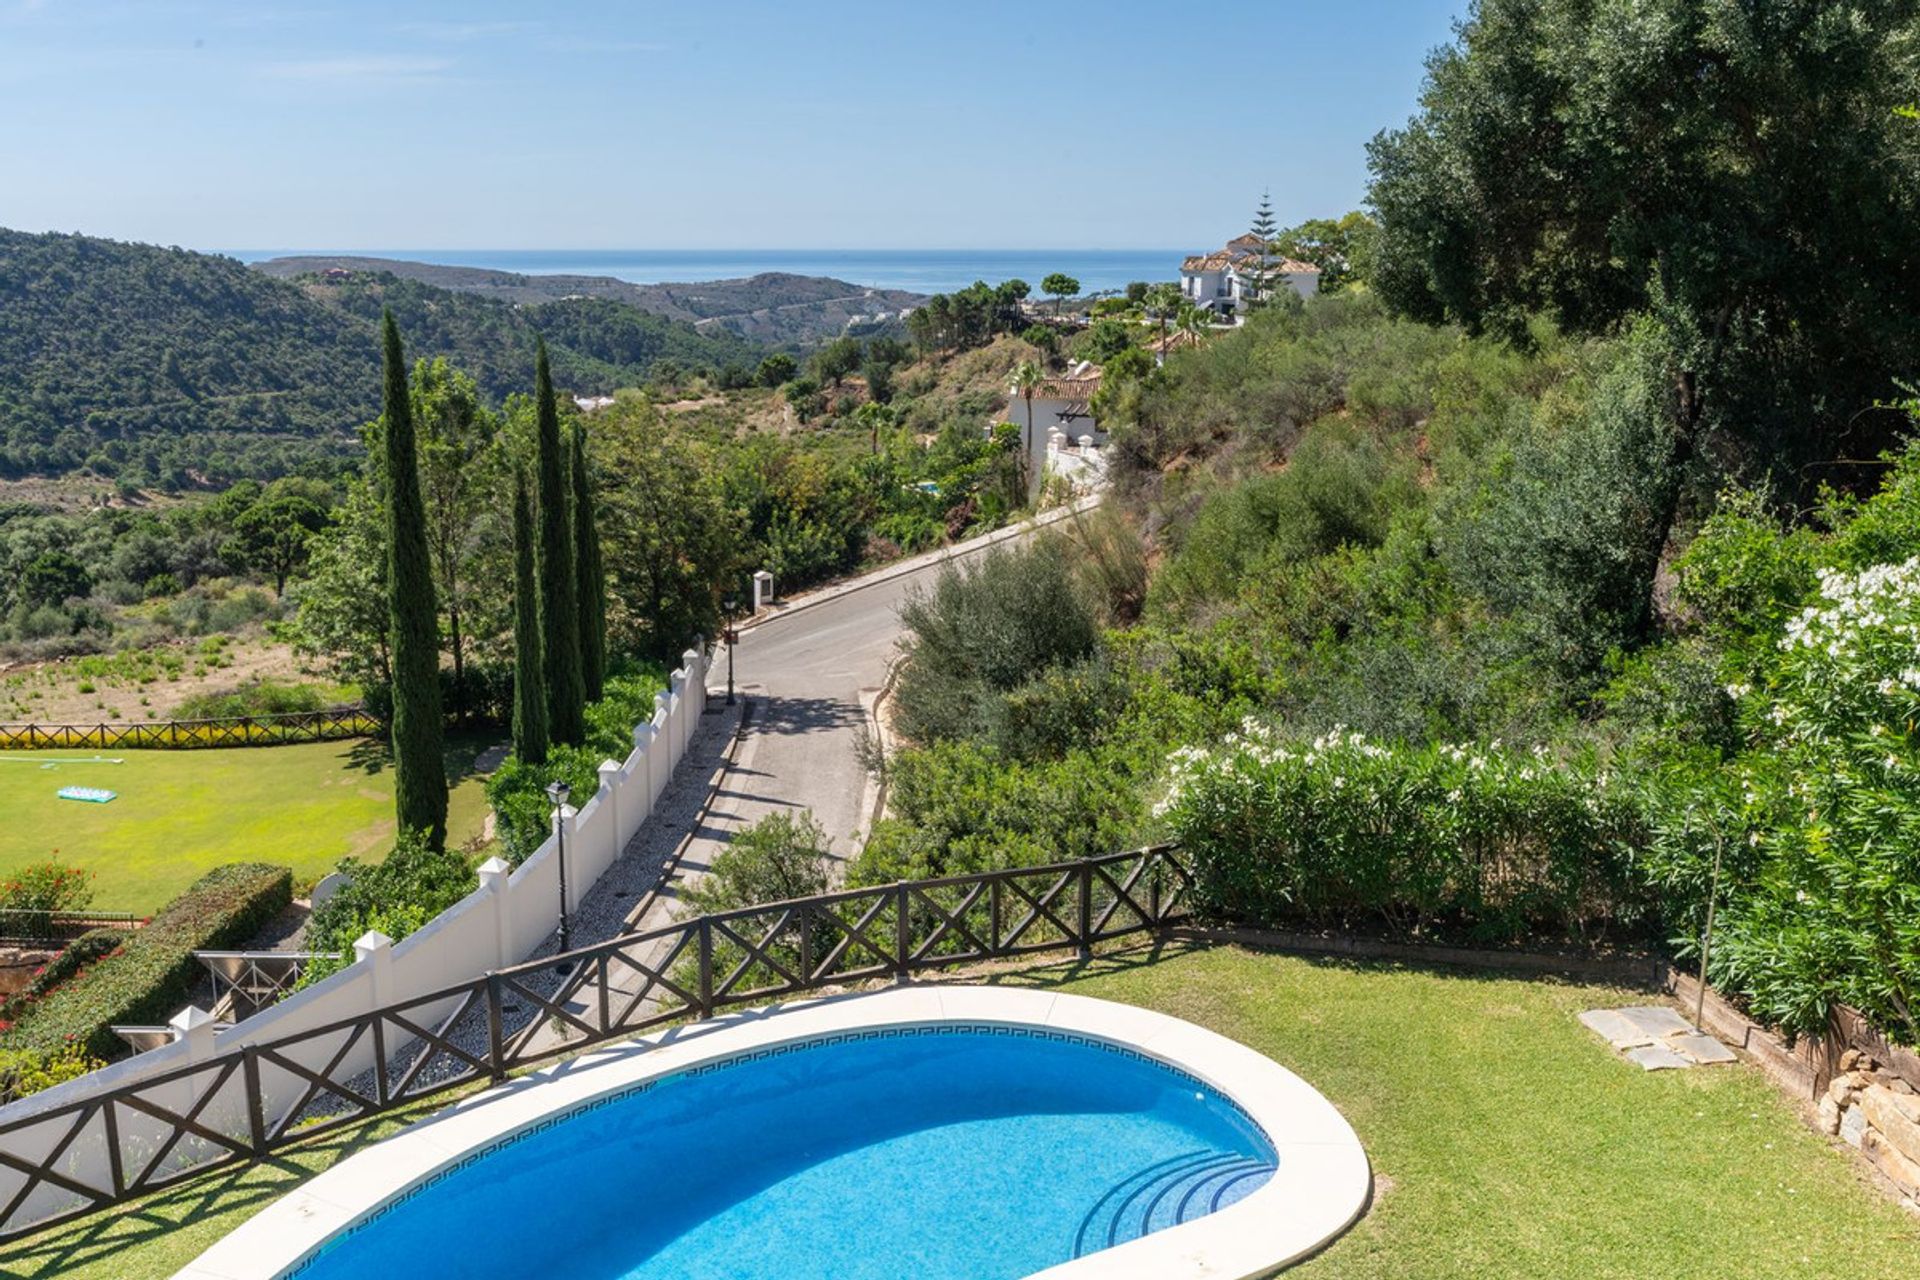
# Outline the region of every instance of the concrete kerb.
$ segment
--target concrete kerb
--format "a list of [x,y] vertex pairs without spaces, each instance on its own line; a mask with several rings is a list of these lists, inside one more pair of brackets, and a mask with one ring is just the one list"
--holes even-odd
[[1092,509],[1102,500],[1103,494],[1093,492],[1064,506],[1041,513],[1018,525],[1006,527],[970,540],[902,561],[865,575],[816,589],[755,617],[742,620],[734,629],[745,632],[843,597],[976,552],[1067,520]]

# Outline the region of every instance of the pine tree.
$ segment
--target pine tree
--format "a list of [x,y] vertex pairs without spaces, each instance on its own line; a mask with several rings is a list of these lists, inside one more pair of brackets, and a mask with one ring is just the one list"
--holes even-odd
[[582,681],[586,699],[593,702],[602,696],[606,671],[604,572],[592,491],[587,466],[584,426],[577,424],[571,435],[571,486],[578,607],[580,611],[580,648]]
[[406,366],[396,324],[389,310],[383,317],[385,459],[387,487],[388,598],[393,704],[391,735],[398,826],[401,832],[419,831],[433,850],[445,847],[448,797],[442,746],[443,733],[436,606]]
[[548,751],[548,720],[540,625],[533,507],[523,471],[515,466],[513,532],[515,571],[514,602],[514,637],[515,675],[512,732],[515,755],[525,764],[544,764]]
[[583,741],[585,695],[581,669],[580,625],[568,504],[566,469],[546,348],[543,340],[538,343],[536,362],[536,435],[540,532],[540,613],[550,738],[553,743],[571,745]]
[[1264,190],[1250,227],[1250,234],[1260,240],[1260,247],[1255,251],[1257,255],[1247,270],[1242,273],[1248,279],[1250,291],[1249,306],[1259,306],[1269,301],[1276,282],[1276,275],[1271,264],[1272,245],[1279,233],[1270,201],[1270,193]]

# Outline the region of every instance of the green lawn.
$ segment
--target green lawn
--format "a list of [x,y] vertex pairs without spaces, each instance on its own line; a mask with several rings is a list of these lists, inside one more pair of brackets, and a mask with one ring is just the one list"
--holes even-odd
[[[1370,1213],[1333,1247],[1292,1274],[1343,1280],[1523,1277],[1527,1280],[1702,1280],[1781,1273],[1887,1276],[1920,1275],[1920,1224],[1874,1190],[1844,1150],[1810,1132],[1759,1072],[1747,1067],[1647,1075],[1623,1062],[1573,1020],[1582,1007],[1646,997],[1602,988],[1380,966],[1314,962],[1224,947],[1143,952],[999,975],[992,981],[1043,985],[1160,1009],[1240,1039],[1299,1071],[1337,1104],[1360,1131],[1381,1187]],[[257,1169],[216,1174],[135,1207],[0,1249],[0,1277],[159,1280],[280,1193],[401,1122],[389,1119]]]
[[[151,913],[213,866],[242,859],[292,866],[297,884],[324,876],[343,855],[379,856],[394,834],[392,777],[384,747],[364,740],[282,746],[199,750],[57,750],[0,752],[0,875],[28,863],[53,859],[94,871],[95,908]],[[479,834],[487,812],[481,779],[472,775],[473,756],[486,743],[465,737],[449,744],[449,777],[457,780],[450,807],[450,839],[462,843]],[[104,805],[62,800],[55,793],[68,785],[114,790],[118,798]]]

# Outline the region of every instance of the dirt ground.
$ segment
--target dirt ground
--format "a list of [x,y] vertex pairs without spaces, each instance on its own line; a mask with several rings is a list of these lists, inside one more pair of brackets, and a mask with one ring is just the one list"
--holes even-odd
[[288,645],[255,631],[235,638],[211,658],[202,652],[200,641],[185,641],[164,647],[182,658],[178,671],[164,672],[121,654],[92,659],[74,658],[0,668],[0,723],[78,724],[169,719],[179,703],[196,694],[225,691],[256,679],[292,681],[310,678]]

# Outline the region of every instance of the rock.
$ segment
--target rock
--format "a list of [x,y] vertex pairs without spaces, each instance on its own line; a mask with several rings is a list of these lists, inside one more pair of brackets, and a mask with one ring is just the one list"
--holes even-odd
[[1886,1087],[1877,1085],[1862,1092],[1858,1108],[1889,1145],[1910,1161],[1920,1162],[1920,1106],[1912,1099],[1894,1093]]
[[1915,1087],[1903,1078],[1893,1077],[1888,1083],[1888,1087],[1897,1094],[1909,1097],[1920,1096],[1920,1091],[1916,1091]]
[[1846,1108],[1842,1115],[1838,1135],[1842,1139],[1854,1147],[1861,1147],[1868,1126],[1864,1111],[1858,1106]]
[[1876,1167],[1907,1194],[1920,1193],[1920,1163],[1892,1147],[1880,1133],[1870,1130],[1864,1137],[1862,1150]]
[[1826,1095],[1837,1107],[1844,1108],[1852,1105],[1857,1097],[1858,1090],[1847,1075],[1836,1076],[1830,1083]]
[[1843,1051],[1838,1062],[1838,1069],[1843,1074],[1860,1069],[1867,1056],[1857,1049],[1850,1048]]
[[1820,1100],[1817,1110],[1817,1123],[1821,1132],[1830,1135],[1837,1135],[1840,1128],[1842,1114],[1840,1105],[1829,1095]]

